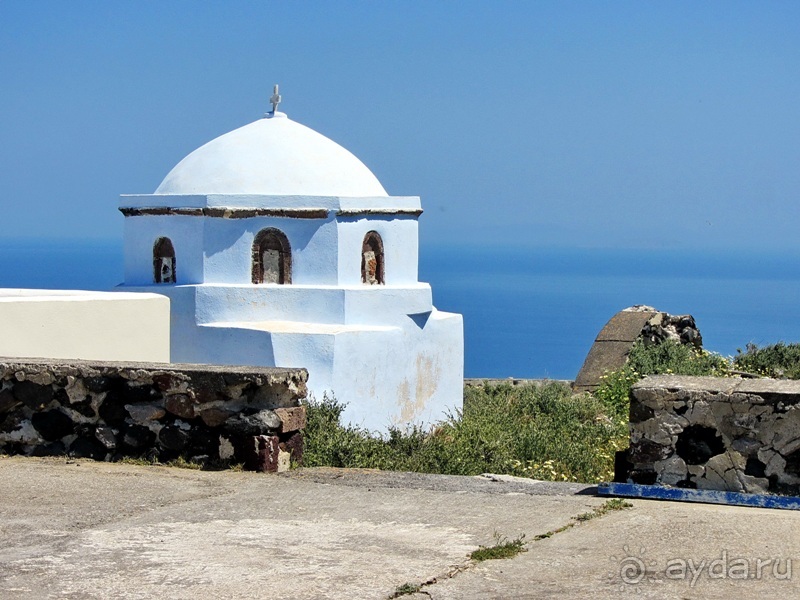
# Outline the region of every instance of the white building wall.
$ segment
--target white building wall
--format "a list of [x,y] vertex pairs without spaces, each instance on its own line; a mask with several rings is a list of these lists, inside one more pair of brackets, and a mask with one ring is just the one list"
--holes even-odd
[[198,323],[275,321],[298,321],[322,323],[343,323],[345,318],[344,313],[344,291],[335,287],[309,288],[293,285],[265,284],[258,285],[248,284],[236,286],[220,286],[208,285],[196,287],[197,299],[196,319]]
[[[365,331],[338,335],[335,352],[334,377],[331,386],[332,393],[347,406],[343,414],[343,421],[361,425],[371,430],[384,431],[390,426],[405,426],[412,423],[429,425],[446,417],[447,413],[461,407],[463,398],[463,323],[460,315],[434,311],[423,325],[413,324],[391,333]],[[322,393],[309,378],[309,388],[318,396]]]
[[386,285],[404,285],[418,282],[418,223],[416,217],[410,216],[368,217],[339,217],[337,222],[338,230],[338,277],[339,285],[350,285],[361,284],[361,258],[363,239],[369,231],[376,231],[381,237],[384,248],[384,261],[385,281]]
[[0,357],[28,357],[120,361],[170,362],[170,303],[167,297],[154,294],[134,294],[103,292],[1,289],[0,294]]
[[266,217],[257,217],[242,219],[232,219],[204,217],[205,253],[205,283],[251,283],[252,248],[255,237],[259,231],[268,228],[278,229],[288,238],[292,254],[292,282],[298,284],[323,284],[336,285],[336,228],[332,219],[309,219]]
[[172,242],[176,256],[176,272],[178,284],[202,283],[204,279],[203,250],[204,238],[201,218],[181,215],[125,217],[124,248],[125,285],[150,285],[154,283],[153,262],[153,247],[158,237],[168,237]]

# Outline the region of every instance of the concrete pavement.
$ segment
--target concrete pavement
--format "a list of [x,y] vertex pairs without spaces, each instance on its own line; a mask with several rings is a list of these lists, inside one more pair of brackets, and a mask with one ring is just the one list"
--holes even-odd
[[[402,584],[421,585],[420,591],[405,598],[467,598],[632,597],[661,598],[800,597],[800,514],[787,511],[633,500],[633,508],[597,517],[535,542],[536,536],[576,522],[574,517],[604,504],[590,486],[520,482],[513,480],[328,469],[304,469],[277,476],[19,457],[0,457],[0,598],[103,598],[390,598]],[[467,555],[480,545],[493,545],[495,533],[510,539],[525,534],[528,550],[514,558],[473,563]]]

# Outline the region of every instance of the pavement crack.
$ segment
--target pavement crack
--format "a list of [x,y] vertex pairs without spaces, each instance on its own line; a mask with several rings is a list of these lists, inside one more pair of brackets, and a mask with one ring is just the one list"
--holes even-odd
[[534,536],[533,541],[538,541],[549,538],[556,534],[561,533],[570,529],[581,523],[601,517],[610,512],[618,511],[633,507],[632,503],[616,498],[605,501],[603,505],[594,508],[588,512],[579,514],[571,518],[570,522],[556,529]]
[[[412,583],[406,583],[397,587],[387,600],[392,600],[413,594],[423,594],[431,598],[431,594],[425,588],[436,584],[444,580],[451,579],[484,561],[472,559],[453,566],[445,572],[416,584]],[[573,516],[568,523],[556,529],[551,530],[533,537],[533,542],[543,540],[568,530],[580,524],[603,516],[611,512],[619,511],[634,507],[631,503],[618,498],[608,500],[603,504],[594,508],[590,511]],[[521,544],[526,545],[521,542],[522,538],[518,538]]]
[[392,600],[406,595],[415,594],[423,594],[431,598],[430,593],[422,588],[433,585],[444,580],[450,579],[478,564],[477,561],[469,560],[466,562],[451,566],[448,570],[443,573],[429,578],[417,584],[407,583],[397,587],[392,595],[388,596],[387,600]]

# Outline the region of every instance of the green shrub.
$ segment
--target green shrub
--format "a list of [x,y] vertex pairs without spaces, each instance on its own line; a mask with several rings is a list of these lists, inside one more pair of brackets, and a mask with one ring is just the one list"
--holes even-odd
[[779,378],[800,379],[800,344],[787,344],[779,343],[761,348],[753,344],[747,344],[744,354],[739,348],[733,360],[734,365],[737,369],[770,377]]
[[601,383],[593,395],[619,415],[624,415],[627,419],[630,387],[646,375],[661,374],[727,376],[730,372],[730,361],[721,355],[702,350],[697,350],[692,347],[669,339],[657,345],[646,345],[640,338],[634,344],[629,354],[627,363],[622,368],[603,375]]
[[673,340],[667,340],[659,344],[647,346],[639,338],[634,345],[629,355],[627,365],[633,371],[642,375],[659,374],[702,375],[723,376],[729,373],[730,367],[728,360],[720,355],[703,350],[697,350],[691,346],[683,344]]
[[484,472],[505,473],[542,479],[592,482],[609,479],[613,472],[613,453],[625,445],[627,437],[627,417],[622,418],[603,403],[589,396],[573,396],[568,385],[553,382],[542,385],[513,386],[506,384],[467,388],[465,392],[466,411],[458,411],[429,429],[390,429],[387,436],[381,436],[357,427],[340,425],[339,418],[345,406],[333,398],[307,402],[308,422],[305,432],[306,445],[303,462],[308,466],[354,467],[465,475],[476,475]]
[[594,392],[594,396],[606,406],[609,410],[619,417],[627,420],[629,408],[629,395],[632,385],[641,379],[641,375],[630,367],[626,366],[618,370],[607,373],[601,377],[601,383]]
[[304,432],[305,444],[303,462],[309,466],[384,468],[387,463],[387,448],[381,439],[371,436],[367,430],[353,426],[344,427],[340,425],[340,417],[345,405],[338,402],[335,398],[326,396],[318,402],[312,398],[306,402],[307,422]]

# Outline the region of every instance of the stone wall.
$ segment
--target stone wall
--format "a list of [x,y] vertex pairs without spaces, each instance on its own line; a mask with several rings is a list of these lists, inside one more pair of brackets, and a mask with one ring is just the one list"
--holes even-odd
[[800,381],[676,376],[662,375],[648,377],[634,385],[631,394],[630,423],[630,447],[624,459],[618,461],[616,480],[648,484],[655,483],[680,487],[758,493],[775,493],[800,495]]
[[0,359],[0,452],[9,454],[44,455],[64,455],[109,461],[125,457],[143,457],[165,461],[181,457],[210,466],[242,463],[249,469],[273,472],[288,469],[290,458],[299,463],[302,459],[305,412],[299,401],[306,396],[307,371],[295,369],[142,363],[106,363],[77,361]]

